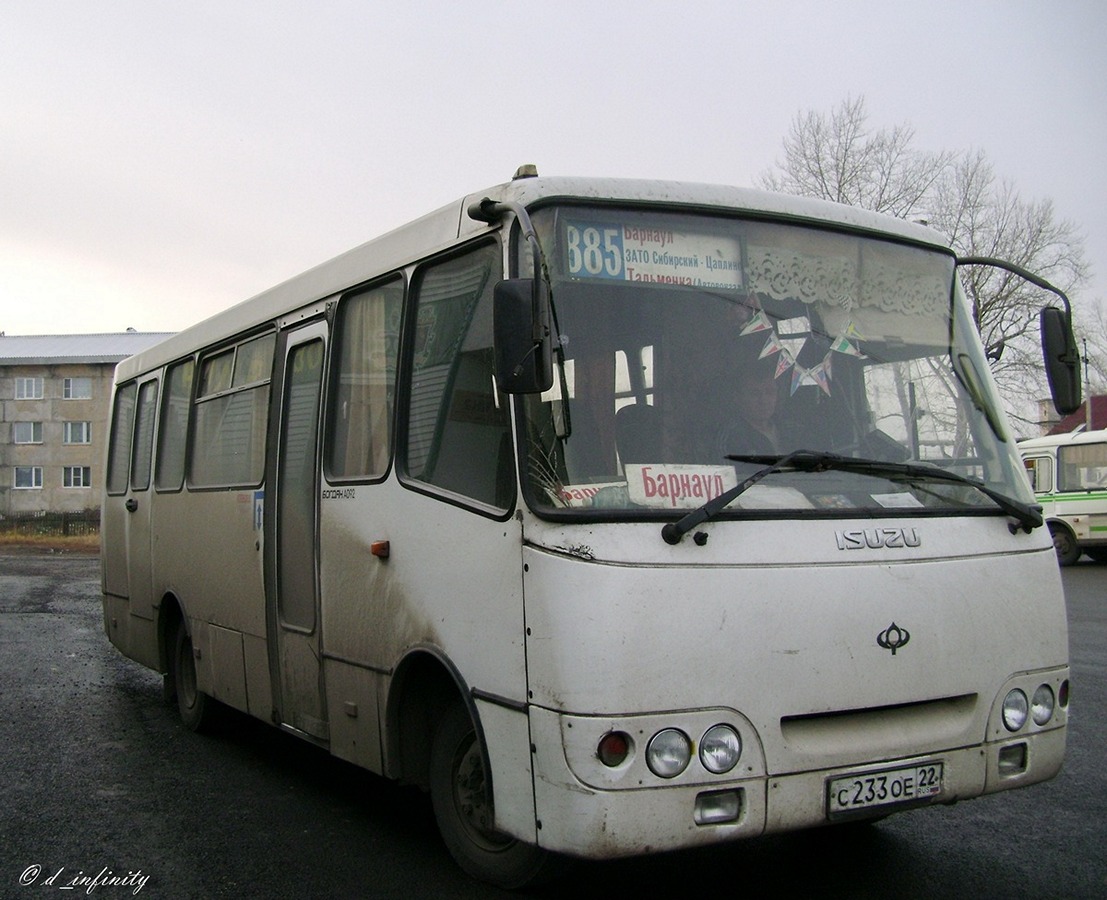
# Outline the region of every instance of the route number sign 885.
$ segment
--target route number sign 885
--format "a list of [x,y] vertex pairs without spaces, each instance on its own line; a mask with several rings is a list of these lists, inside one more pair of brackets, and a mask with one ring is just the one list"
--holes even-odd
[[625,279],[622,228],[603,226],[568,224],[566,228],[566,247],[569,276],[582,277]]

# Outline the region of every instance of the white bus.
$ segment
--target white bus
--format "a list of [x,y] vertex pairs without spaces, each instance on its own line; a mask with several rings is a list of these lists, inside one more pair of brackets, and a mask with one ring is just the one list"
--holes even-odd
[[1042,506],[1060,565],[1074,565],[1084,553],[1097,562],[1107,563],[1107,430],[1070,433],[1027,440],[1018,444],[1036,498]]
[[[522,170],[511,182],[465,198],[242,303],[119,365],[102,516],[104,629],[121,652],[162,673],[186,723],[199,731],[223,705],[251,714],[378,774],[427,788],[447,846],[467,872],[505,887],[528,883],[553,855],[606,858],[721,842],[971,798],[1052,778],[1063,763],[1069,682],[1065,609],[1052,544],[1030,492],[955,270],[958,262],[936,233],[917,225],[820,202],[720,186],[531,176]],[[1048,362],[1061,407],[1080,402],[1067,304],[1043,310]]]

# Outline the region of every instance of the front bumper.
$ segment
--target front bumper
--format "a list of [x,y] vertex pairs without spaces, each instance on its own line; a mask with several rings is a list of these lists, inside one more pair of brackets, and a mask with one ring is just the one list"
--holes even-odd
[[[571,855],[590,858],[611,858],[713,844],[765,834],[828,824],[827,786],[832,779],[852,774],[862,775],[905,766],[942,763],[943,792],[924,804],[947,803],[1047,780],[1059,772],[1065,750],[1066,728],[1059,727],[979,745],[908,757],[777,776],[764,773],[757,747],[728,778],[707,777],[693,765],[682,777],[659,785],[629,769],[629,776],[605,787],[583,782],[569,762],[573,747],[562,744],[570,718],[545,709],[531,707],[532,738],[536,747],[565,749],[561,754],[554,749],[535,755],[534,777],[538,843],[545,848]],[[868,809],[865,814],[884,815],[906,807],[890,805]],[[721,811],[734,810],[735,816],[724,821],[709,821]],[[1025,748],[1025,752],[1007,750],[1001,766],[1001,750],[1013,747]],[[710,720],[715,711],[695,714]],[[705,824],[704,809],[714,813]],[[1021,765],[1012,765],[1010,759],[1023,760]]]

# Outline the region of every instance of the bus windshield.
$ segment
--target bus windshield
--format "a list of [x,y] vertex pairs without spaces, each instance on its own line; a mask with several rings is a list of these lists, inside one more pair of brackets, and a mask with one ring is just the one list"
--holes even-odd
[[[800,450],[896,465],[810,466],[773,472],[737,496],[721,515],[794,515],[804,510],[836,515],[1000,512],[995,496],[1033,502],[1005,426],[990,371],[954,272],[953,256],[933,249],[798,224],[603,206],[564,205],[539,209],[533,216],[551,279],[555,329],[560,341],[552,390],[520,401],[523,480],[527,500],[537,512],[551,517],[656,518],[700,507],[779,458]],[[927,478],[922,468],[913,462],[978,481],[985,491],[954,478]]]

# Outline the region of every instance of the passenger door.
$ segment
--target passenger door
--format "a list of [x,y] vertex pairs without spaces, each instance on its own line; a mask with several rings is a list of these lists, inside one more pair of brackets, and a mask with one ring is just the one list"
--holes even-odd
[[153,618],[151,539],[151,470],[158,399],[159,381],[155,377],[125,385],[117,391],[113,413],[107,492],[103,516],[105,537],[104,584],[106,593],[130,599],[130,613],[149,619]]
[[265,508],[267,611],[272,681],[281,723],[324,741],[329,735],[322,680],[318,561],[319,440],[322,378],[327,334],[326,322],[319,321],[281,334],[271,422],[277,426],[276,452],[270,454],[268,486]]

